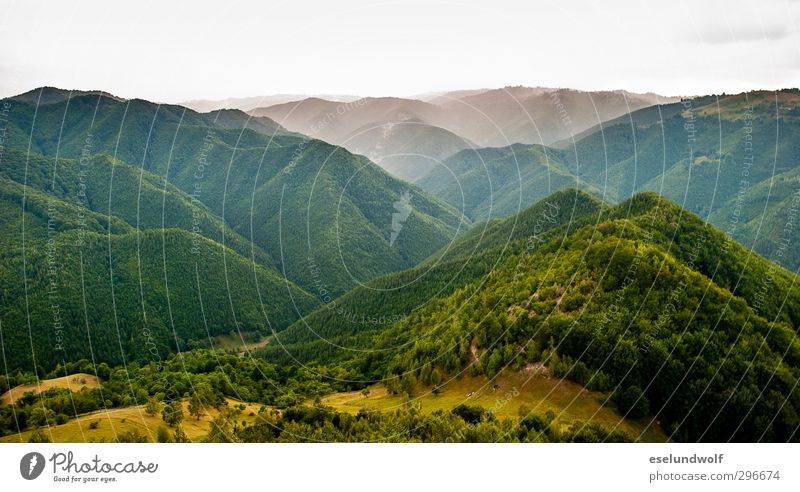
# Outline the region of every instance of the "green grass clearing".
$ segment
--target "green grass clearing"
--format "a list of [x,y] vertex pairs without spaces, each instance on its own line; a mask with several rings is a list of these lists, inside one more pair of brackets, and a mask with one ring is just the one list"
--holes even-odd
[[96,376],[84,373],[78,373],[71,375],[52,379],[42,380],[37,383],[30,383],[17,386],[0,395],[0,404],[5,405],[12,404],[27,393],[38,394],[53,388],[63,388],[75,392],[79,391],[84,388],[91,389],[100,387],[100,381]]
[[[413,402],[421,405],[423,412],[448,411],[461,404],[477,405],[491,410],[496,417],[517,419],[520,407],[527,406],[532,412],[542,414],[551,410],[557,414],[556,423],[565,429],[575,422],[591,420],[610,429],[616,426],[637,438],[648,424],[650,419],[623,419],[613,407],[602,405],[608,394],[588,390],[574,382],[539,375],[531,377],[523,372],[503,373],[490,381],[486,378],[465,376],[446,383],[439,395],[433,395],[430,388],[419,386],[410,400],[401,395],[390,395],[382,383],[369,386],[369,394],[366,398],[361,391],[331,394],[322,399],[322,403],[337,410],[354,414],[365,408],[371,411],[390,411]],[[660,426],[654,423],[642,435],[641,440],[648,442],[665,442],[667,438]]]
[[[82,415],[64,424],[38,428],[54,442],[65,443],[98,442],[114,441],[117,435],[134,430],[147,437],[149,441],[155,442],[158,428],[164,426],[173,434],[175,429],[167,426],[159,414],[150,416],[146,413],[143,405],[103,410]],[[181,425],[189,438],[194,441],[202,439],[210,430],[211,420],[219,414],[218,410],[210,408],[198,419],[188,414],[188,401],[183,401],[184,417]],[[246,403],[232,399],[228,399],[229,407],[243,403],[246,408],[235,420],[246,425],[253,425],[261,420],[258,414],[261,404]],[[0,438],[0,442],[27,442],[34,431],[34,429]],[[90,428],[90,424],[97,422],[96,429]]]

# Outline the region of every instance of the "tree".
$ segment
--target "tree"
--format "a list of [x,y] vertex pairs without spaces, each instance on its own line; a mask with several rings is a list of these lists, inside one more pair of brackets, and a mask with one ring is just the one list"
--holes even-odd
[[432,373],[430,379],[430,384],[435,387],[439,386],[441,382],[441,376],[437,368]]
[[211,429],[205,439],[206,442],[213,442],[222,443],[239,441],[235,434],[235,427],[231,417],[232,417],[232,413],[227,408],[219,413],[212,421],[211,425]]
[[413,395],[415,388],[416,388],[417,380],[413,373],[406,373],[401,379],[400,386],[400,390],[409,396]]
[[362,390],[361,393],[362,394],[364,398],[368,398],[368,397],[370,393],[370,389],[367,387]]
[[615,394],[615,402],[624,416],[631,418],[640,418],[649,415],[649,402],[639,386],[634,385],[627,388],[618,390]]
[[181,402],[178,400],[174,400],[166,405],[162,411],[162,419],[169,425],[173,427],[178,425],[183,419],[183,408]]
[[175,430],[173,438],[175,443],[189,443],[192,441],[188,437],[181,425],[177,425]]
[[28,442],[31,443],[48,443],[52,442],[49,436],[41,431],[42,430],[36,429],[30,436]]
[[486,369],[486,375],[490,377],[494,376],[501,368],[503,364],[503,358],[500,349],[496,349],[492,351],[491,355],[488,360],[488,363]]
[[384,384],[387,390],[390,394],[396,394],[400,392],[400,385],[399,383],[400,379],[396,376],[391,376],[384,381]]
[[188,409],[190,415],[195,416],[198,421],[204,412],[204,405],[199,395],[195,393],[189,400]]
[[157,431],[157,442],[161,443],[165,443],[174,442],[172,437],[168,431],[165,426],[160,426]]
[[121,433],[117,435],[116,442],[121,443],[144,443],[149,442],[148,438],[137,430],[133,429],[128,431]]
[[486,413],[482,407],[463,404],[460,404],[451,411],[454,415],[461,417],[466,423],[473,424],[478,424]]
[[36,405],[31,412],[30,419],[30,423],[38,427],[38,426],[55,425],[56,414],[53,410],[46,408],[42,405]]
[[150,397],[145,405],[145,411],[148,415],[153,416],[159,413],[161,404],[156,398]]

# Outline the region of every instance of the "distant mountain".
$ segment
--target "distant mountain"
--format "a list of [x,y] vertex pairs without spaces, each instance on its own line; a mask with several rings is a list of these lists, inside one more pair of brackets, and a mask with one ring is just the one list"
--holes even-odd
[[279,134],[289,134],[290,132],[269,118],[252,116],[238,109],[218,109],[207,113],[209,117],[214,125],[229,129],[249,129],[268,136]]
[[370,126],[380,127],[386,123],[397,123],[409,121],[421,122],[436,126],[432,121],[440,119],[441,108],[435,105],[416,100],[412,100],[393,97],[368,97],[349,102],[339,102],[316,98],[308,98],[303,100],[256,109],[248,112],[255,116],[267,116],[290,130],[332,143],[344,142],[355,131]]
[[571,172],[601,190],[608,200],[618,201],[644,190],[656,191],[703,217],[745,245],[793,270],[800,268],[800,256],[791,248],[784,252],[776,244],[783,240],[793,242],[800,241],[800,228],[784,227],[792,222],[792,201],[797,191],[797,175],[800,168],[800,93],[796,89],[775,92],[757,91],[734,95],[706,96],[642,110],[606,123],[564,150]]
[[417,99],[438,105],[449,102],[455,99],[459,99],[465,97],[477,95],[488,91],[491,89],[476,89],[474,90],[460,90],[444,92],[436,92],[423,94],[416,96],[410,98],[413,99]]
[[7,99],[33,105],[44,105],[54,103],[61,102],[73,97],[89,95],[101,96],[121,101],[125,100],[104,91],[94,90],[68,90],[52,87],[41,87],[12,97]]
[[462,209],[467,216],[474,220],[482,220],[512,215],[556,191],[571,187],[597,192],[596,188],[576,178],[570,171],[562,152],[538,145],[517,144],[509,147],[463,150],[447,159],[439,166],[417,179],[416,184],[426,191],[440,198],[458,209]]
[[[474,146],[505,146],[515,143],[551,143],[628,112],[662,102],[676,100],[651,94],[635,94],[622,91],[612,92],[583,92],[565,89],[510,87],[496,90],[469,90],[425,95],[427,101],[389,97],[360,99],[348,102],[338,102],[314,98],[255,109],[249,112],[257,116],[267,116],[289,129],[345,147],[352,152],[367,155],[396,176],[412,181],[455,152]],[[395,127],[395,133],[381,131]]]
[[745,245],[793,270],[800,268],[800,257],[793,248],[778,247],[781,240],[800,241],[797,228],[784,227],[792,222],[798,170],[800,166],[800,94],[796,89],[776,92],[755,92],[732,95],[699,97],[676,103],[648,107],[611,120],[583,132],[580,139],[559,142],[560,148],[521,145],[461,151],[445,161],[446,167],[435,169],[415,181],[420,187],[460,209],[464,196],[465,213],[474,220],[509,215],[553,191],[576,186],[610,202],[622,201],[641,191],[655,191],[697,213]]
[[410,182],[414,182],[424,175],[436,169],[443,170],[444,162],[449,156],[474,145],[450,131],[414,120],[407,120],[399,122],[388,121],[381,126],[370,125],[357,129],[344,138],[341,144],[354,153],[364,155],[390,173]]
[[441,125],[481,146],[494,147],[517,143],[540,144],[548,145],[571,136],[595,125],[645,107],[676,101],[678,98],[669,98],[651,94],[637,94],[625,91],[580,91],[569,89],[506,87],[463,97],[440,104],[448,115],[448,125]]
[[178,104],[194,110],[203,113],[221,109],[237,109],[243,111],[249,111],[258,108],[295,101],[303,100],[309,97],[320,97],[328,100],[345,102],[359,99],[359,96],[349,95],[321,95],[313,96],[298,94],[279,94],[275,95],[254,96],[239,98],[230,98],[218,100],[209,100],[203,99],[186,101]]
[[253,110],[251,114],[258,116],[267,116],[279,122],[291,130],[343,146],[352,152],[366,156],[394,175],[411,182],[435,167],[448,156],[472,145],[467,139],[429,122],[440,120],[441,108],[421,101],[387,97],[383,98],[366,98],[347,103],[336,102],[315,98]]

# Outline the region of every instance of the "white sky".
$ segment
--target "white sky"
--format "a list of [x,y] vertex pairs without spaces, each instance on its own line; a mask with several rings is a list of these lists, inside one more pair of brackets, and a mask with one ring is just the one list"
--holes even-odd
[[70,1],[0,0],[0,96],[12,95],[43,85],[77,89],[103,89],[121,96],[171,102],[200,98],[214,99],[282,93],[316,93],[403,96],[432,91],[517,85],[652,91],[667,95],[731,92],[757,88],[797,87],[800,83],[800,0],[669,1],[495,0],[479,2],[427,0],[376,2],[345,0],[311,1]]

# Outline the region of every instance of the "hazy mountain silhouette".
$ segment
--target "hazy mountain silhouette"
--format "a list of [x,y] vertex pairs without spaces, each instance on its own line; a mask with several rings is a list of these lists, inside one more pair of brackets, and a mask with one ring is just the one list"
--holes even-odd
[[[508,87],[504,89],[455,91],[422,95],[428,101],[390,97],[366,98],[341,103],[315,97],[251,110],[250,114],[269,117],[288,129],[343,146],[352,152],[366,155],[395,175],[412,181],[454,153],[469,147],[505,146],[516,143],[549,144],[569,137],[602,122],[660,102],[671,102],[676,100],[651,94],[636,94],[624,91],[586,92],[567,89]],[[384,128],[392,128],[394,132],[384,132]]]

